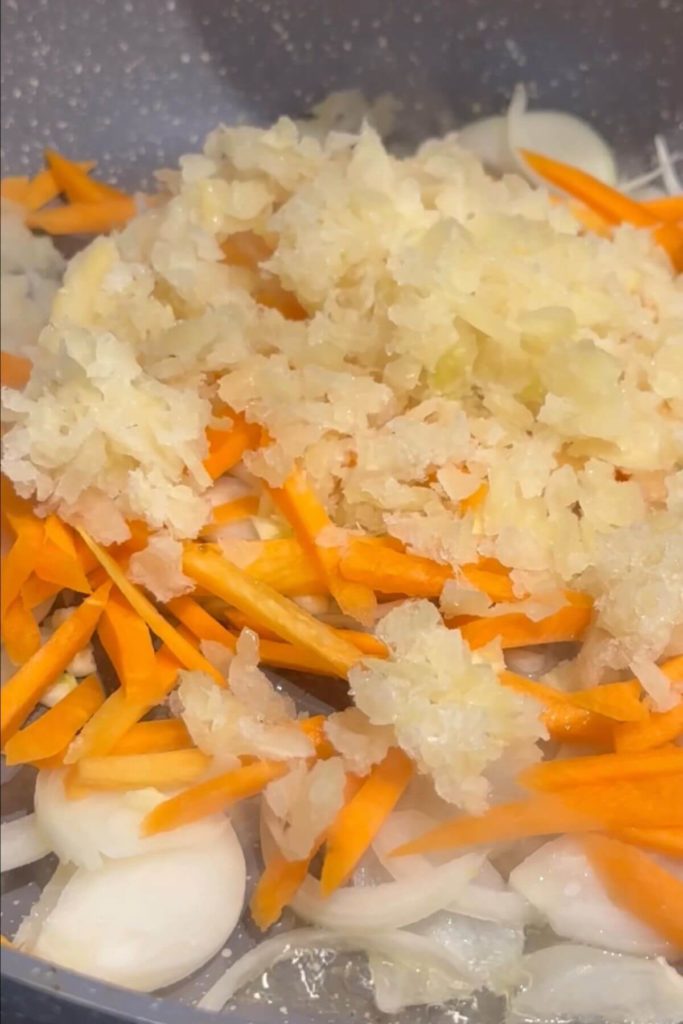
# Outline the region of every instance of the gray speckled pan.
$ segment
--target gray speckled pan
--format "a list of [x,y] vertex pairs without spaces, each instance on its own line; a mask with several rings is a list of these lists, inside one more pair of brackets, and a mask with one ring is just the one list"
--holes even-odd
[[[102,174],[129,187],[145,185],[155,167],[173,164],[180,154],[196,147],[217,121],[269,121],[282,112],[300,114],[332,90],[359,87],[370,97],[389,90],[403,102],[400,137],[408,144],[480,113],[499,112],[517,82],[524,81],[543,105],[582,114],[606,134],[627,166],[640,170],[650,160],[653,135],[661,130],[672,140],[683,128],[683,3],[675,0],[281,0],[2,0],[2,174],[37,170],[44,145],[51,144],[70,155],[97,158]],[[9,1021],[39,1024],[132,1021],[183,1024],[213,1019],[191,1005],[228,962],[219,956],[204,972],[161,999],[120,991],[3,949],[2,1002]],[[503,1007],[494,1001],[447,1011],[406,1012],[393,1019],[372,1013],[354,1018],[346,1005],[349,983],[342,970],[324,1001],[314,972],[300,967],[298,983],[285,988],[288,1006],[276,1005],[261,992],[222,1017],[236,1024],[342,1024],[355,1019],[393,1024],[500,1024]],[[2,931],[10,934],[53,868],[49,861],[3,876]],[[19,776],[3,789],[3,814],[15,814],[30,802],[31,778]],[[247,948],[255,940],[247,926],[229,941],[233,953]]]

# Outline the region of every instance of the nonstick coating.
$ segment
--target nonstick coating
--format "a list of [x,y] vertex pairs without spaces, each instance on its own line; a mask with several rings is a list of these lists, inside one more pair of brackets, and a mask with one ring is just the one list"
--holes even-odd
[[[43,147],[50,144],[69,155],[98,159],[101,174],[130,187],[145,186],[155,168],[172,165],[181,154],[199,146],[205,134],[219,122],[268,122],[281,113],[300,115],[331,91],[358,87],[370,98],[389,91],[403,103],[399,135],[407,145],[476,116],[501,111],[517,82],[524,82],[538,104],[583,115],[605,134],[626,166],[640,171],[652,160],[652,139],[660,131],[679,146],[683,132],[683,3],[674,0],[352,0],[2,0],[2,174],[34,172],[41,164]],[[192,1024],[213,1018],[171,998],[162,1000],[123,992],[3,949],[2,1007],[11,1022],[86,1024],[128,1021]],[[6,877],[2,908],[8,930],[39,871],[29,868]],[[262,1007],[245,1017],[221,1017],[240,1024],[287,1022],[287,1017]],[[498,1016],[482,1010],[476,1024],[498,1024]],[[290,1024],[303,1024],[304,1016],[290,1015]]]

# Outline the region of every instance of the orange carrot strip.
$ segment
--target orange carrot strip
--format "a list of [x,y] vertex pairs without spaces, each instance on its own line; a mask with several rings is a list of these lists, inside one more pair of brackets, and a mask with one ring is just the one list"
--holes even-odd
[[647,707],[641,702],[642,688],[636,680],[629,680],[621,682],[600,684],[585,690],[572,692],[567,698],[576,706],[619,722],[634,722],[641,721],[647,717]]
[[609,753],[575,758],[545,761],[532,766],[521,773],[520,782],[527,787],[537,790],[554,790],[614,780],[671,774],[683,772],[683,749],[667,748],[662,750],[633,753]]
[[[250,901],[250,909],[253,920],[259,929],[264,931],[279,919],[285,907],[291,902],[307,875],[312,856],[293,861],[288,860],[278,851],[268,862],[253,891]],[[320,842],[312,853],[317,853],[323,842]]]
[[647,715],[642,721],[618,723],[614,727],[613,733],[615,749],[621,753],[644,751],[652,749],[674,741],[683,735],[683,702],[669,711],[661,713],[654,712]]
[[[23,204],[28,211],[37,211],[57,197],[60,193],[60,189],[51,170],[45,169],[37,174],[30,182]],[[97,165],[93,160],[78,163],[79,168],[85,172],[91,171]]]
[[643,205],[648,212],[653,214],[659,219],[665,221],[683,221],[683,196],[679,195],[676,195],[641,201],[641,205]]
[[194,747],[171,751],[139,754],[98,756],[81,758],[77,763],[78,780],[85,785],[95,789],[124,790],[139,788],[174,788],[193,781],[206,772],[212,759]]
[[209,453],[204,462],[204,467],[211,477],[215,479],[232,469],[241,459],[245,452],[257,443],[260,433],[260,428],[256,425],[247,423],[242,414],[232,414],[232,424],[226,429],[219,429],[211,427],[207,429],[207,438],[209,445]]
[[271,494],[276,505],[292,527],[302,546],[311,557],[332,595],[344,612],[366,622],[376,608],[375,594],[370,587],[362,583],[341,578],[339,572],[340,553],[338,548],[319,543],[320,537],[333,526],[326,511],[309,486],[302,471],[294,469],[281,488],[271,489]]
[[75,203],[65,206],[52,208],[29,214],[26,221],[28,227],[51,235],[60,235],[101,234],[125,225],[136,213],[136,203],[131,197],[105,199],[97,203]]
[[212,515],[212,525],[218,526],[225,525],[241,520],[258,513],[259,503],[259,498],[255,495],[248,495],[214,507]]
[[287,596],[297,596],[328,593],[326,587],[315,564],[295,538],[279,538],[266,541],[251,541],[239,542],[239,551],[244,560],[240,561],[248,575],[267,584]]
[[582,843],[590,861],[614,903],[636,917],[667,940],[679,951],[683,951],[683,882],[663,867],[653,858],[636,847],[614,838],[600,835],[585,836]]
[[60,192],[64,194],[71,203],[83,202],[88,203],[94,203],[113,198],[121,199],[126,197],[124,193],[113,187],[90,178],[80,165],[66,158],[55,151],[48,148],[45,152],[45,159]]
[[100,616],[107,602],[111,585],[107,583],[84,601],[56,630],[39,651],[15,673],[3,688],[0,716],[0,732],[3,746],[17,730],[36,705],[43,694],[65,669],[74,656],[87,644],[95,629]]
[[36,556],[34,571],[37,577],[47,582],[57,584],[61,587],[85,594],[91,593],[91,587],[77,553],[76,547],[70,531],[55,515],[49,515],[44,524],[45,538]]
[[191,596],[184,595],[169,601],[166,608],[188,629],[199,639],[211,641],[221,644],[233,652],[236,646],[236,637],[211,615],[195,600]]
[[111,754],[120,755],[147,754],[186,749],[194,745],[186,726],[181,719],[170,718],[151,721],[140,722],[134,725],[118,739],[111,750]]
[[630,827],[621,829],[612,833],[617,838],[634,845],[646,848],[677,859],[683,858],[683,828],[654,829],[636,828]]
[[37,578],[35,575],[31,575],[22,586],[21,591],[22,598],[26,607],[32,610],[49,599],[57,595],[62,588],[59,585],[46,582]]
[[626,827],[654,828],[683,826],[683,802],[680,798],[683,774],[636,779],[630,779],[596,785],[580,786],[560,792],[536,794],[528,800],[496,805],[481,816],[465,815],[440,825],[394,851],[398,855],[456,849],[472,845],[486,844],[528,837]]
[[154,671],[155,665],[155,653],[149,629],[145,622],[117,590],[111,597],[98,625],[98,636],[127,695],[134,698],[143,692],[148,680]]
[[216,552],[205,546],[189,543],[185,549],[182,569],[202,587],[272,629],[285,640],[312,652],[331,666],[340,676],[345,677],[349,669],[359,660],[360,654],[354,646],[341,638],[329,627],[319,621],[294,603],[248,575]]
[[116,586],[132,607],[142,618],[155,635],[159,637],[186,669],[207,672],[219,685],[223,684],[222,676],[205,657],[181,636],[178,632],[158,611],[139,589],[129,581],[114,559],[83,530],[78,529],[81,536]]
[[43,543],[44,527],[40,521],[31,515],[18,520],[5,506],[4,512],[17,534],[15,541],[2,562],[2,587],[0,591],[0,607],[3,612],[18,598],[24,585],[32,574],[38,552]]
[[27,176],[12,176],[3,178],[0,183],[0,195],[2,198],[21,205],[24,204],[29,186],[29,180]]
[[62,699],[34,722],[17,732],[8,741],[5,747],[5,755],[8,765],[32,762],[61,755],[73,738],[103,703],[106,698],[97,676],[92,675],[88,677]]
[[398,748],[392,748],[382,762],[375,766],[356,792],[344,806],[327,833],[326,852],[321,875],[321,893],[329,895],[347,880],[403,794],[413,774],[413,762]]
[[472,650],[477,649],[496,639],[500,639],[503,649],[576,640],[580,638],[590,622],[592,611],[591,605],[580,603],[570,603],[546,618],[536,621],[522,614],[514,613],[474,619],[460,627],[461,633]]
[[26,358],[8,351],[2,350],[0,354],[0,382],[2,386],[18,390],[22,390],[25,386],[30,378],[32,367],[32,363]]
[[22,595],[19,595],[6,610],[2,619],[2,638],[9,659],[16,665],[23,665],[39,650],[41,643],[41,635],[37,624],[30,610],[26,608]]
[[541,718],[549,733],[550,737],[561,742],[611,745],[612,735],[612,727],[610,721],[604,717],[578,707],[570,702],[569,695],[547,684],[531,680],[506,670],[499,675],[500,683],[516,691],[539,700],[543,706]]
[[158,805],[145,818],[142,825],[142,834],[147,836],[171,830],[223,811],[233,803],[257,794],[270,782],[288,772],[287,762],[275,761],[257,761],[215,777],[191,787]]
[[72,743],[64,759],[66,764],[73,764],[84,756],[103,756],[112,752],[118,743],[145,714],[167,697],[174,687],[181,665],[168,649],[162,647],[156,656],[155,669],[148,681],[146,698],[142,699],[129,699],[121,687],[111,694],[84,727],[77,739]]

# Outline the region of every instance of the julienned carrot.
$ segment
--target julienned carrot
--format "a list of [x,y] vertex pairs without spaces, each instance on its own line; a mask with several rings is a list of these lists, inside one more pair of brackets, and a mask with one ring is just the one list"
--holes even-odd
[[129,581],[114,559],[83,530],[78,529],[81,536],[121,593],[133,608],[143,619],[155,635],[159,637],[168,648],[187,669],[206,672],[221,686],[224,682],[222,676],[200,652],[183,638],[136,586]]
[[329,895],[347,880],[405,791],[412,777],[414,769],[411,761],[399,748],[392,748],[380,764],[374,767],[355,793],[344,806],[327,832],[326,851],[321,874],[321,891],[323,895]]
[[88,677],[38,719],[15,734],[8,741],[5,747],[5,755],[8,764],[28,763],[62,754],[77,732],[83,727],[104,701],[105,697],[102,687],[96,676],[92,675]]
[[41,643],[41,637],[39,629],[30,609],[26,607],[23,597],[21,593],[4,612],[1,631],[3,642],[10,661],[15,665],[23,665],[39,650]]
[[[339,567],[340,572],[345,578],[364,584],[381,593],[430,598],[439,596],[446,581],[454,577],[453,568],[422,557],[399,551],[384,545],[369,543],[362,539],[353,539],[341,556]],[[477,566],[464,565],[459,569],[465,579],[496,601],[510,600],[514,598],[511,581],[506,575],[494,573]]]
[[124,193],[113,187],[104,183],[93,180],[79,164],[66,158],[55,151],[48,148],[45,152],[45,160],[53,176],[57,186],[70,202],[75,203],[81,202],[94,203],[113,198],[126,198]]
[[316,619],[300,607],[267,586],[251,578],[236,566],[207,546],[188,544],[185,548],[182,570],[205,589],[272,629],[284,639],[313,653],[343,677],[361,657],[356,647],[341,638],[329,627]]
[[252,893],[250,904],[251,915],[258,928],[265,931],[279,919],[285,907],[291,902],[307,875],[312,857],[308,857],[294,861],[288,860],[277,851],[269,860]]
[[46,642],[29,661],[25,663],[3,687],[2,704],[0,711],[1,737],[3,746],[34,708],[43,694],[64,670],[76,654],[87,644],[95,629],[100,616],[108,600],[111,584],[106,583],[89,597],[60,625]]
[[481,816],[465,815],[440,825],[395,851],[401,855],[459,848],[529,837],[607,829],[683,827],[683,802],[680,798],[683,774],[645,778],[621,780],[597,785],[586,785],[551,793],[538,793],[527,800],[494,806]]
[[158,805],[145,818],[142,825],[142,834],[147,836],[171,830],[221,812],[236,801],[256,795],[270,782],[286,773],[288,769],[287,763],[279,761],[256,761],[215,777],[191,787]]
[[665,221],[683,221],[683,195],[674,195],[664,197],[640,201],[642,205],[659,219]]
[[46,582],[37,578],[35,575],[31,575],[21,587],[21,594],[25,606],[31,610],[35,609],[39,605],[51,598],[55,597],[61,589],[58,585]]
[[[32,574],[38,552],[43,542],[44,532],[43,524],[32,516],[19,519],[11,514],[8,518],[17,535],[15,541],[2,562],[2,587],[0,591],[0,607],[3,611],[18,598],[23,586]],[[5,515],[8,509],[4,509]]]
[[181,719],[171,718],[140,722],[134,725],[118,739],[110,751],[111,755],[125,755],[158,753],[186,749],[194,745],[186,726]]
[[653,858],[636,847],[608,836],[594,835],[584,837],[583,844],[589,859],[613,902],[636,917],[663,937],[679,952],[683,951],[683,881],[664,868]]
[[27,176],[12,176],[3,178],[0,183],[0,194],[2,198],[21,205],[24,203],[29,187],[29,180]]
[[44,524],[44,540],[36,554],[34,570],[37,577],[49,583],[53,583],[63,588],[86,594],[91,593],[91,588],[82,564],[79,559],[71,531],[54,515],[49,515]]
[[175,788],[193,781],[205,773],[212,759],[194,747],[180,750],[139,754],[98,756],[81,758],[76,764],[79,781],[92,788],[103,789],[168,788]]
[[145,622],[120,593],[117,591],[112,594],[98,625],[98,636],[122,686],[129,697],[134,698],[144,692],[147,683],[155,668],[155,653],[149,629]]
[[259,498],[255,495],[246,495],[231,501],[214,507],[212,514],[212,525],[217,526],[225,525],[245,519],[258,513],[259,503]]
[[133,199],[125,196],[120,198],[109,198],[96,203],[90,202],[81,202],[31,213],[26,217],[27,227],[52,235],[91,234],[105,233],[126,224],[136,213],[136,205]]
[[260,433],[260,428],[256,425],[247,423],[242,414],[232,414],[232,422],[223,429],[211,428],[207,429],[207,438],[209,446],[209,453],[204,462],[204,467],[211,477],[215,479],[232,469],[241,459],[245,452],[257,443]]
[[652,829],[638,828],[624,828],[613,832],[614,837],[637,846],[643,847],[677,859],[683,858],[683,828]]
[[683,735],[683,702],[669,711],[661,713],[654,712],[647,715],[643,720],[636,722],[619,723],[614,726],[613,735],[615,749],[620,753],[643,751],[652,749],[674,741]]
[[310,555],[331,593],[343,612],[364,622],[371,621],[376,607],[376,599],[373,590],[363,583],[351,581],[340,576],[339,569],[340,552],[338,547],[325,543],[324,533],[333,527],[326,511],[307,483],[304,473],[298,468],[292,471],[281,488],[272,489],[271,494],[276,505],[292,527],[302,546]]
[[501,683],[517,692],[538,700],[543,707],[541,718],[549,733],[550,737],[562,742],[611,746],[612,736],[612,724],[610,720],[573,704],[571,700],[572,695],[556,689],[548,684],[532,680],[506,670],[498,675]]
[[647,716],[647,708],[642,702],[642,689],[637,680],[625,680],[627,681],[600,684],[581,691],[572,692],[568,699],[576,706],[603,716],[618,722],[636,722],[644,720]]
[[513,613],[496,616],[478,618],[461,626],[460,631],[471,649],[477,649],[499,638],[503,649],[578,640],[590,622],[592,611],[590,604],[577,601],[570,603],[542,620],[534,620],[523,614]]
[[660,750],[634,753],[609,753],[573,758],[550,760],[536,764],[521,773],[520,782],[531,789],[551,791],[588,784],[596,784],[609,781],[679,773],[683,773],[683,749],[668,748]]
[[200,640],[206,640],[221,644],[229,650],[234,651],[236,647],[236,637],[211,615],[192,597],[184,595],[170,601],[167,605],[168,610],[188,629]]
[[[45,169],[37,174],[29,183],[23,204],[28,211],[37,211],[57,197],[60,193],[60,189],[51,170]],[[91,171],[97,165],[93,160],[78,163],[79,168],[85,172]]]
[[182,666],[167,648],[163,647],[157,652],[154,671],[148,682],[145,699],[129,699],[122,688],[115,690],[95,713],[69,748],[64,760],[68,764],[73,764],[84,756],[102,756],[112,752],[116,745],[145,714],[167,697],[174,687],[178,672]]
[[296,596],[327,593],[327,589],[315,564],[295,538],[279,538],[266,541],[239,542],[240,562],[249,576],[269,585],[280,593],[289,596]]
[[23,389],[30,378],[32,367],[31,361],[22,356],[3,350],[0,353],[0,382],[2,386],[18,390]]

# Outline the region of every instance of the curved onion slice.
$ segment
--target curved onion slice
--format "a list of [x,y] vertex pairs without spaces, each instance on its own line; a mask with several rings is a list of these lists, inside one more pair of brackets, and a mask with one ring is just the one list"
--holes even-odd
[[458,132],[458,141],[463,147],[476,153],[487,168],[499,173],[521,173],[536,184],[540,181],[517,154],[518,149],[526,148],[573,165],[609,184],[616,182],[616,169],[613,154],[603,138],[587,123],[578,117],[557,111],[526,111],[526,95],[521,87],[514,94],[507,115],[484,118],[465,126]]
[[60,864],[43,889],[38,899],[32,906],[28,914],[22,919],[14,939],[14,943],[17,948],[24,950],[32,949],[43,924],[56,905],[67,883],[76,871],[71,865]]
[[439,974],[443,984],[447,984],[451,994],[467,995],[472,991],[471,986],[459,976],[458,968],[447,950],[425,937],[408,932],[379,930],[369,934],[340,933],[323,929],[303,928],[279,934],[259,944],[230,966],[226,972],[199,1001],[198,1006],[206,1010],[219,1011],[241,987],[253,981],[278,962],[307,950],[333,949],[351,952],[362,951],[371,952],[395,962],[400,962],[416,971],[431,971]]
[[104,858],[123,858],[165,849],[174,849],[209,842],[220,837],[227,827],[226,818],[218,816],[156,836],[140,838],[140,824],[149,810],[168,797],[154,788],[127,792],[106,792],[94,794],[75,800],[68,799],[63,792],[63,771],[39,772],[35,793],[35,811],[38,825],[61,860],[89,869],[100,868]]
[[412,879],[388,882],[372,887],[348,887],[339,889],[326,899],[320,898],[318,881],[309,874],[292,903],[293,910],[302,918],[322,928],[353,933],[402,928],[428,917],[452,903],[480,869],[485,855],[478,853],[470,853],[435,868],[418,884]]
[[579,843],[570,837],[562,837],[545,844],[528,857],[511,872],[509,882],[513,889],[524,896],[544,917],[558,936],[615,951],[645,955],[663,955],[671,951],[671,946],[654,931],[612,902],[588,861]]
[[[502,877],[488,861],[484,861],[480,872],[468,883],[447,907],[452,913],[465,915],[482,920],[514,925],[524,924],[529,919],[531,909],[525,898],[518,893],[509,891]],[[429,816],[418,810],[402,810],[395,812],[388,818],[373,843],[373,849],[383,868],[396,880],[423,879],[436,868],[427,856],[390,857],[391,850],[429,830],[436,823]]]
[[662,960],[650,960],[612,953],[585,946],[563,944],[540,950],[523,958],[523,968],[528,980],[511,1001],[506,1024],[517,1024],[531,1020],[536,1024],[552,1024],[559,1020],[571,1020],[573,1024],[593,1024],[598,1020],[607,1024],[679,1024],[683,1016],[683,978]]
[[246,874],[243,853],[232,829],[226,829],[221,836],[206,844],[113,861],[94,871],[78,869],[66,883],[54,907],[44,921],[28,951],[57,964],[109,982],[140,991],[150,991],[173,984],[197,970],[219,951],[235,927],[243,906]]
[[0,828],[0,846],[2,853],[0,860],[0,870],[3,872],[35,862],[50,853],[52,848],[49,842],[38,826],[35,814],[28,814],[20,818],[7,822],[3,822]]

